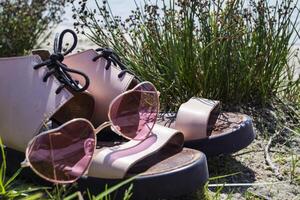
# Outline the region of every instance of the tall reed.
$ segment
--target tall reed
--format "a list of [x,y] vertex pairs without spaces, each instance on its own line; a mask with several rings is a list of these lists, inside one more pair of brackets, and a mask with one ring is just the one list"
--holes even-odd
[[161,99],[164,110],[175,110],[181,104],[193,96],[205,97],[220,100],[228,105],[247,104],[261,105],[269,102],[278,95],[295,96],[299,90],[299,77],[294,77],[295,66],[290,61],[297,53],[293,46],[299,34],[299,27],[297,23],[300,14],[297,0],[277,1],[272,6],[268,1],[224,0],[164,0],[158,3],[145,2],[141,7],[136,1],[136,8],[128,18],[124,20],[114,15],[107,1],[96,2],[97,8],[92,10],[86,6],[87,0],[82,0],[79,9],[74,6],[75,13],[74,18],[78,21],[74,24],[78,31],[83,32],[88,38],[101,47],[108,46],[113,48],[121,57],[128,67],[144,80],[152,81],[162,93]]

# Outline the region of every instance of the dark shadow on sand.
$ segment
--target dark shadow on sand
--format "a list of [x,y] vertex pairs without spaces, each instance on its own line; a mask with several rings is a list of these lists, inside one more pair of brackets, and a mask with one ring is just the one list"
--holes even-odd
[[[210,180],[209,184],[221,184],[228,183],[226,184],[232,183],[236,184],[241,183],[252,183],[257,180],[256,179],[254,171],[250,168],[244,165],[240,162],[238,161],[230,155],[219,155],[221,156],[211,157],[213,158],[208,158],[208,162],[210,179],[212,179],[217,178],[214,180]],[[240,187],[225,187],[223,188],[221,193],[223,193],[230,194],[233,190],[235,191],[239,190],[237,191],[244,193],[251,186],[244,186]],[[210,191],[216,192],[218,188],[219,187],[209,187]],[[229,175],[231,174],[235,174],[230,176],[222,178],[218,178],[216,177]]]

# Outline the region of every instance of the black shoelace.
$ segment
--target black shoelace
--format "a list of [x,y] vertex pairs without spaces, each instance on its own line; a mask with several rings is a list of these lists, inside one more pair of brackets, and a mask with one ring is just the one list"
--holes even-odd
[[105,68],[107,70],[111,67],[111,63],[113,63],[115,65],[120,67],[121,71],[118,75],[118,78],[122,78],[123,77],[125,73],[129,73],[133,75],[135,78],[141,82],[141,79],[138,77],[123,64],[120,60],[121,60],[119,56],[115,53],[113,49],[109,48],[99,48],[95,50],[98,52],[100,52],[99,55],[98,55],[95,57],[93,59],[94,62],[98,60],[100,58],[105,58],[107,61]]
[[[54,75],[59,81],[62,84],[56,89],[56,94],[59,94],[66,86],[76,92],[80,92],[84,91],[89,87],[90,81],[87,75],[80,71],[68,68],[67,65],[63,64],[62,61],[64,60],[64,56],[65,56],[72,52],[76,47],[78,39],[75,32],[71,30],[67,29],[60,34],[56,36],[54,43],[54,53],[50,55],[50,58],[41,63],[34,66],[35,71],[36,70],[44,66],[47,66],[49,70],[45,75],[43,78],[43,81],[46,82],[50,76]],[[70,33],[73,37],[74,40],[72,46],[63,53],[62,52],[63,39],[66,33]],[[79,81],[73,79],[69,73],[74,73],[82,76],[85,80],[85,85],[81,86],[80,88]]]

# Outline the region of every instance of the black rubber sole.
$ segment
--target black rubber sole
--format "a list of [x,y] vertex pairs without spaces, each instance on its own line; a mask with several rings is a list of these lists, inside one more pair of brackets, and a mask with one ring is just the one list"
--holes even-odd
[[[194,192],[205,184],[209,177],[206,156],[200,152],[200,157],[194,162],[171,172],[150,176],[142,177],[144,176],[137,177],[133,182],[133,189],[132,191],[133,195],[131,199],[136,199],[138,200],[147,199],[170,198]],[[78,190],[85,192],[89,189],[90,193],[96,195],[104,191],[107,186],[111,187],[127,179],[105,179],[90,177],[86,178],[80,178],[78,181]],[[7,148],[6,149],[6,158],[9,171],[13,172],[19,168],[21,163],[24,159],[24,154],[20,152]],[[42,179],[38,176],[29,168],[25,168],[21,174],[24,177],[35,183],[50,186],[52,184]],[[112,199],[123,199],[124,193],[131,183],[129,183],[118,189],[118,191],[111,194]]]
[[[136,200],[145,199],[170,198],[194,192],[205,184],[208,179],[208,170],[207,165],[206,158],[203,154],[199,160],[191,165],[189,165],[177,171],[173,171],[172,173],[165,173],[161,175],[153,176],[147,176],[146,178],[140,177],[133,181],[133,194],[132,199],[138,199]],[[104,185],[112,186],[127,179],[112,180],[108,179],[102,179],[90,177],[90,178],[80,180],[79,184],[85,188],[89,188],[92,193],[97,194],[104,190]],[[116,199],[123,199],[124,191],[129,188],[129,184],[119,189],[116,195]],[[101,187],[95,187],[96,185]]]
[[203,152],[207,157],[214,156],[222,154],[231,154],[240,150],[248,146],[254,140],[256,135],[253,128],[252,120],[250,117],[246,117],[248,118],[244,121],[242,123],[239,127],[230,132],[224,133],[218,135],[214,135],[207,138],[203,139],[188,141],[185,142],[184,146],[190,148],[199,150]]

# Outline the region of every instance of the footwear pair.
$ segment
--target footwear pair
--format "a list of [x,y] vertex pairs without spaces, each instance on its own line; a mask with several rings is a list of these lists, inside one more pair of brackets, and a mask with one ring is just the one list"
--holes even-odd
[[[38,162],[49,158],[49,162],[37,164],[50,175],[58,180],[58,175],[62,175],[63,179],[75,180],[79,177],[78,182],[96,192],[103,190],[103,185],[107,183],[113,184],[136,174],[141,174],[135,179],[133,193],[137,199],[155,197],[169,197],[192,192],[205,183],[208,177],[207,163],[205,155],[198,150],[206,146],[208,154],[230,153],[244,147],[252,141],[254,137],[250,118],[240,114],[224,113],[218,116],[218,102],[194,98],[181,106],[176,116],[167,113],[155,124],[154,115],[148,115],[147,120],[137,111],[141,111],[139,102],[146,102],[153,93],[153,89],[146,87],[139,88],[139,80],[126,69],[119,61],[118,57],[108,49],[100,49],[100,53],[90,50],[68,56],[60,54],[64,34],[71,31],[64,31],[56,44],[55,53],[51,55],[44,51],[35,52],[41,55],[0,59],[0,66],[2,70],[0,77],[0,96],[1,100],[0,133],[4,143],[8,148],[8,158],[18,162],[24,158],[24,152],[28,144],[27,155],[29,161],[29,152],[33,153]],[[101,131],[96,140],[94,128],[107,121],[109,108],[114,99],[115,113],[121,116],[126,116],[125,120],[120,119],[116,121],[110,119],[111,130]],[[147,135],[133,134],[131,130],[124,134],[129,129],[137,131],[149,126]],[[124,140],[114,136],[113,132],[119,133],[129,140]],[[87,178],[79,178],[87,167]],[[148,107],[143,114],[156,113]],[[191,146],[197,150],[182,147],[183,144]],[[67,52],[68,54],[77,46],[73,45]],[[139,122],[133,129],[130,123]],[[59,170],[67,173],[56,174]],[[239,141],[245,136],[245,141]],[[121,97],[127,94],[127,98]],[[56,148],[53,148],[53,140]],[[63,176],[68,173],[68,177]]]

